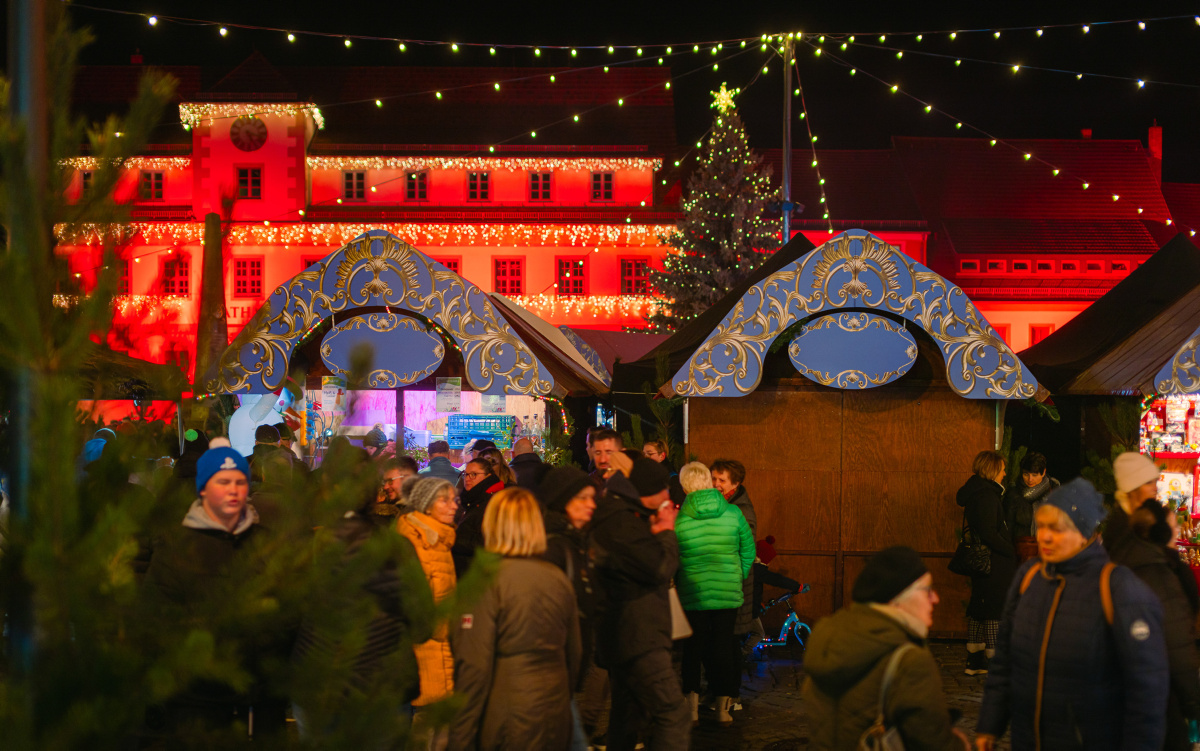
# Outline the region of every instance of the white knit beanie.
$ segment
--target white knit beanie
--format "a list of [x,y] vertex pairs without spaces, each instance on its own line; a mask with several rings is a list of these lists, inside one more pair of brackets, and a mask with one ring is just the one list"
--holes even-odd
[[413,485],[407,497],[408,504],[412,509],[426,514],[443,492],[448,489],[453,492],[454,485],[445,479],[433,477],[423,477]]
[[1139,453],[1131,452],[1126,452],[1119,455],[1113,462],[1113,469],[1118,492],[1128,492],[1148,483],[1157,481],[1160,475],[1159,469],[1151,459]]

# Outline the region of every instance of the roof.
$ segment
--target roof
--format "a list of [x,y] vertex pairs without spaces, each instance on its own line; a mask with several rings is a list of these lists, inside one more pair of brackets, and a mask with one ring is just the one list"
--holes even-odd
[[1021,219],[945,219],[937,225],[954,251],[960,254],[1012,255],[1046,253],[1105,254],[1154,253],[1160,246],[1145,222],[1134,219],[1115,219],[1073,220],[1057,218]]
[[639,359],[668,339],[670,335],[649,333],[616,331],[571,327],[572,331],[594,349],[611,374],[617,362],[631,362]]
[[1105,394],[1139,392],[1152,393],[1154,376],[1200,325],[1200,251],[1181,232],[1110,291],[1047,338],[1021,353],[1021,357],[1040,382],[1054,394]]
[[500,309],[503,316],[514,328],[534,354],[549,370],[555,381],[556,389],[571,395],[597,395],[605,393],[609,390],[601,374],[597,373],[578,350],[560,330],[513,302],[503,295],[493,293],[487,295]]
[[[1163,222],[1171,217],[1150,156],[1139,141],[1111,140],[1014,140],[993,146],[985,139],[928,138],[896,137],[892,142],[922,215],[929,220],[960,218],[1144,220]],[[1033,154],[1037,159],[1023,159],[1025,153]],[[1054,177],[1051,165],[1062,171]],[[1085,180],[1090,188],[1081,188]]]
[[635,361],[618,363],[614,366],[612,391],[640,391],[644,382],[657,382],[656,360],[662,353],[667,356],[669,373],[674,373],[693,353],[722,321],[728,312],[752,286],[813,250],[815,246],[803,234],[796,234],[791,241],[778,250],[761,266],[749,275],[706,311],[657,346]]
[[[820,177],[825,179],[826,197],[831,216],[857,225],[877,221],[905,220],[919,221],[924,219],[910,190],[900,160],[892,149],[866,150],[817,150],[816,155],[820,170]],[[793,201],[806,206],[799,219],[821,219],[819,174],[812,166],[812,151],[797,149],[792,152],[792,181]],[[764,163],[772,166],[774,181],[779,184],[782,173],[782,149],[770,149],[763,152]]]
[[1193,228],[1200,227],[1200,184],[1182,183],[1162,183],[1162,191],[1174,218],[1184,226]]

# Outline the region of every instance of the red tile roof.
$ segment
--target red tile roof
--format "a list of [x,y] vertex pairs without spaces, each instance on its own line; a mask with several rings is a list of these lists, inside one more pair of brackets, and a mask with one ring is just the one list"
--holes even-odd
[[[987,140],[968,139],[894,137],[894,147],[922,214],[930,221],[943,218],[967,218],[1133,220],[1166,221],[1170,214],[1149,155],[1139,141],[1091,140],[1018,140],[992,147]],[[1027,152],[1061,169],[1060,176],[1053,176],[1050,165],[1022,158]],[[1087,181],[1091,187],[1082,190],[1081,181]]]
[[[868,230],[872,221],[923,220],[902,170],[902,166],[894,151],[889,150],[817,150],[817,156],[821,177],[825,179],[827,203],[832,218],[839,220],[860,221]],[[823,214],[817,172],[812,166],[812,152],[797,148],[792,155],[792,182],[793,200],[806,206],[801,219],[820,220]],[[764,163],[772,165],[774,180],[778,184],[781,178],[782,149],[771,149],[763,151]]]
[[1200,229],[1200,184],[1182,183],[1162,183],[1162,190],[1174,218],[1179,223],[1190,229]]
[[1143,221],[1127,219],[1090,220],[1062,219],[945,219],[935,227],[957,254],[981,254],[1006,256],[1016,254],[1152,254],[1160,247]]

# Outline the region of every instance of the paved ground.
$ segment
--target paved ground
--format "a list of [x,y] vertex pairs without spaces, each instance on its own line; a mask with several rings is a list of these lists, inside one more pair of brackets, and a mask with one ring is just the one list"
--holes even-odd
[[[751,664],[743,683],[743,711],[734,712],[734,724],[728,728],[720,728],[715,721],[715,713],[701,709],[701,725],[692,732],[692,749],[699,751],[724,751],[735,749],[750,751],[789,751],[808,748],[808,730],[800,699],[800,690],[804,675],[802,662],[790,659],[774,659]],[[950,707],[964,714],[958,725],[971,733],[982,696],[983,678],[966,676],[963,672],[965,665],[965,650],[961,642],[933,643],[932,650],[942,668],[943,685]],[[1004,751],[1008,750],[1007,737],[999,746]]]

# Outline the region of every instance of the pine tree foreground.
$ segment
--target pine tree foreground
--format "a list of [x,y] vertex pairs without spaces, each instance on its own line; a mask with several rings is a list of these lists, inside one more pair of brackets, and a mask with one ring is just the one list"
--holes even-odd
[[780,221],[763,217],[767,203],[775,199],[779,190],[771,185],[772,169],[749,146],[734,100],[739,90],[728,90],[723,83],[720,90],[712,94],[717,112],[699,158],[699,164],[688,180],[688,194],[683,203],[684,216],[674,234],[660,238],[673,249],[664,258],[663,271],[651,270],[649,284],[658,301],[652,314],[646,317],[650,331],[661,333],[674,332],[717,302],[780,247]]

